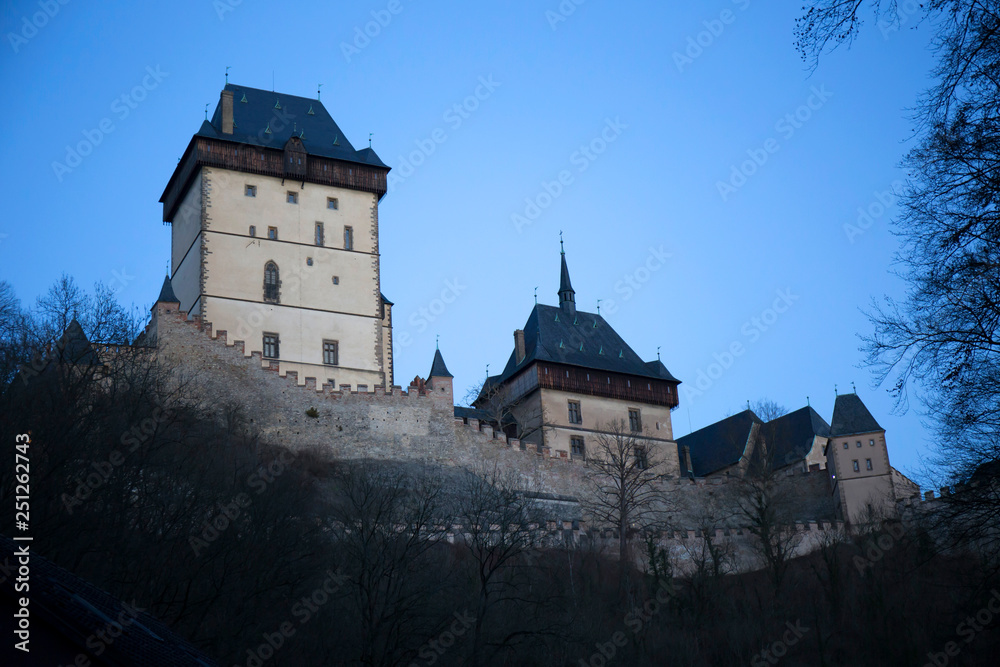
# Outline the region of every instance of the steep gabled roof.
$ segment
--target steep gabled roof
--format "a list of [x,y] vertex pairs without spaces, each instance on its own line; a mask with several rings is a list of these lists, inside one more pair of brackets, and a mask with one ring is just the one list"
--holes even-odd
[[831,428],[822,417],[811,407],[807,406],[767,422],[763,434],[768,440],[773,452],[772,464],[776,469],[802,461],[811,449],[816,436],[829,437]]
[[678,448],[682,453],[684,445],[689,447],[694,475],[702,477],[737,463],[743,456],[754,424],[764,424],[753,411],[748,409],[707,426],[677,439]]
[[387,168],[370,146],[357,151],[319,100],[226,83],[225,90],[233,92],[233,106],[234,126],[232,135],[222,133],[222,114],[221,101],[216,107],[210,123],[204,120],[196,135],[253,145],[282,149],[292,136],[300,138],[307,154]]
[[545,361],[592,369],[678,382],[660,362],[644,362],[606,321],[601,315],[578,311],[571,313],[557,307],[535,304],[524,327],[525,347],[525,358],[518,364],[516,360],[516,350],[512,352],[502,374],[489,378],[489,384],[505,381],[535,361]]
[[437,349],[434,356],[431,370],[427,378],[436,377],[454,377],[448,370],[439,349]]
[[855,393],[838,395],[835,402],[833,417],[830,429],[831,436],[837,436],[876,432],[884,430],[878,423],[861,400]]
[[57,347],[60,361],[64,363],[93,365],[100,363],[99,357],[92,347],[79,322],[74,318],[69,324],[61,337]]

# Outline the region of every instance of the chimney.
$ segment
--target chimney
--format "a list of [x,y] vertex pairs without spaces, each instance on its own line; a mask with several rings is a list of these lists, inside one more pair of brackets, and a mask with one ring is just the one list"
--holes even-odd
[[525,335],[523,330],[519,329],[514,331],[515,347],[515,355],[516,363],[520,364],[526,356]]
[[234,125],[233,114],[233,102],[234,96],[232,91],[228,90],[222,90],[221,95],[222,121],[222,132],[225,134],[232,134]]

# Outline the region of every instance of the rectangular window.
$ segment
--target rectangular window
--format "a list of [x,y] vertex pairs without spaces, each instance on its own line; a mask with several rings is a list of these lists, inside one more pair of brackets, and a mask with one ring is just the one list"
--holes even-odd
[[333,210],[339,210],[339,202],[337,198],[327,198],[327,205],[328,209]]
[[333,276],[332,279],[332,283],[335,285],[339,285],[339,276]]
[[853,460],[853,468],[854,472],[858,472],[860,471],[859,462],[858,460]]
[[346,226],[344,228],[344,249],[349,250],[353,250],[353,231],[352,227]]
[[875,443],[874,439],[870,439],[869,444],[870,446],[874,446],[875,444]]
[[245,196],[252,197],[256,196],[257,189],[255,185],[245,185]]
[[323,343],[323,363],[326,365],[338,365],[339,361],[338,346],[338,341],[324,340]]
[[584,438],[575,436],[571,438],[571,459],[585,459],[585,449]]
[[254,237],[256,236],[256,228],[254,225],[250,225],[249,228],[249,236]]
[[568,413],[569,423],[574,424],[581,424],[582,422],[580,403],[576,401],[568,401]]
[[322,222],[315,222],[315,245],[320,246],[324,246],[324,227]]
[[863,446],[862,445],[861,441],[857,441],[855,446],[859,448]]
[[286,199],[287,203],[294,204],[298,204],[298,193],[293,191],[288,191]]
[[271,358],[275,359],[279,358],[279,336],[275,333],[265,333],[263,335],[263,356],[266,358]]
[[268,226],[268,239],[273,240],[278,240],[278,235],[276,227]]
[[870,471],[871,470],[873,470],[872,461],[870,458],[866,460],[866,469]]
[[843,448],[846,449],[850,448],[849,447],[849,443],[848,442],[844,442],[843,444]]
[[630,430],[634,432],[638,432],[642,430],[641,421],[641,417],[639,409],[629,409],[629,424]]
[[646,470],[649,466],[647,452],[645,447],[635,447],[634,451],[634,455],[636,463],[636,467],[642,470]]

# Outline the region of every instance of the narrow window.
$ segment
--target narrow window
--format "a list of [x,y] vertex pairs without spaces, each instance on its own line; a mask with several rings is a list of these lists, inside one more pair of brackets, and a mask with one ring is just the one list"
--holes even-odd
[[286,201],[291,204],[298,204],[298,193],[293,191],[288,191]]
[[313,258],[311,257],[307,257],[307,266],[312,266],[313,264]]
[[873,470],[872,461],[869,457],[867,460],[866,458],[866,469],[870,471]]
[[580,403],[576,401],[568,401],[568,408],[569,422],[572,424],[582,424],[582,419]]
[[635,447],[634,451],[634,455],[636,463],[636,467],[642,470],[649,468],[646,448],[641,446],[639,447]]
[[339,202],[337,198],[327,198],[327,208],[331,210],[339,210]]
[[264,301],[279,303],[279,288],[280,284],[279,275],[279,270],[275,262],[270,261],[265,264],[264,277]]
[[858,472],[860,471],[859,462],[858,460],[853,460],[853,468],[854,472]]
[[268,230],[268,239],[273,240],[278,240],[277,228],[269,225]]
[[634,432],[638,432],[642,430],[641,423],[641,417],[639,409],[628,409],[629,417],[629,422],[630,430]]
[[320,246],[324,246],[324,227],[322,222],[315,222],[315,245]]
[[585,459],[585,448],[584,439],[581,437],[573,436],[571,439],[571,459]]
[[257,189],[255,185],[245,185],[245,196],[252,197],[256,196]]
[[346,226],[344,228],[344,249],[349,250],[353,250],[353,231],[352,227]]
[[256,235],[256,228],[254,225],[250,225],[249,228],[249,236],[251,237],[255,237]]
[[863,446],[862,445],[861,441],[857,441],[855,446],[859,448]]
[[270,358],[275,359],[279,358],[279,336],[275,333],[263,333],[263,356],[266,358]]
[[323,340],[323,363],[326,365],[331,365],[335,366],[339,364],[338,342],[330,340]]
[[843,448],[846,449],[850,448],[849,447],[849,443],[848,442],[844,442],[843,444]]
[[332,283],[335,285],[339,285],[339,276],[333,276],[332,279]]
[[874,439],[870,439],[869,444],[870,446],[874,446],[875,444],[875,443]]

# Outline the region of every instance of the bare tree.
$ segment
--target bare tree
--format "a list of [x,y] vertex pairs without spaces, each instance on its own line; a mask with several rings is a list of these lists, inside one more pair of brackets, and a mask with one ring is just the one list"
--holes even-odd
[[524,441],[534,438],[541,441],[545,426],[545,415],[540,403],[535,404],[526,400],[526,396],[516,395],[511,385],[492,382],[488,379],[471,387],[465,397],[465,402],[483,412],[486,418],[509,437]]
[[[500,467],[496,461],[483,461],[468,473],[462,485],[459,514],[465,533],[464,545],[471,556],[476,568],[478,593],[471,651],[471,664],[483,664],[487,661],[484,651],[487,639],[486,622],[488,615],[496,608],[509,601],[523,599],[523,589],[529,582],[524,576],[525,557],[536,547],[536,536],[529,526],[536,503],[527,495],[523,480],[516,472]],[[518,628],[496,639],[494,649],[501,649],[523,632],[521,624],[514,624]]]
[[618,534],[620,567],[623,576],[630,561],[629,538],[661,521],[667,508],[667,498],[658,482],[665,476],[667,456],[654,441],[643,437],[641,433],[633,431],[624,420],[619,419],[603,425],[595,440],[595,446],[587,452],[588,476],[591,491],[584,505],[598,522],[613,526]]

